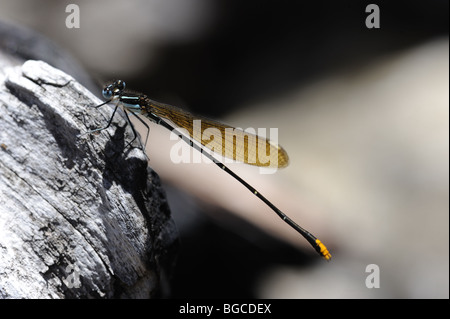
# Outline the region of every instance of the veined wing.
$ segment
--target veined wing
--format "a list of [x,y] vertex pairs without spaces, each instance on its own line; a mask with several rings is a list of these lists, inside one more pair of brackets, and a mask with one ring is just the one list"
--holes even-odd
[[274,167],[278,168],[287,167],[289,160],[286,151],[278,145],[274,145],[267,139],[221,123],[203,117],[195,116],[177,107],[161,103],[148,99],[148,111],[162,118],[170,121],[180,128],[187,130],[190,137],[214,152],[228,158],[248,164],[263,167]]

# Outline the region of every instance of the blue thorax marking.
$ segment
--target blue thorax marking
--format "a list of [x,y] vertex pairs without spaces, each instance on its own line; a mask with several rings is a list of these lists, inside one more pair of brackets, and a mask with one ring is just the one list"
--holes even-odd
[[139,112],[141,111],[141,107],[139,103],[140,96],[127,96],[123,95],[121,96],[120,97],[120,101],[122,102],[123,106],[127,108],[130,111],[135,112]]

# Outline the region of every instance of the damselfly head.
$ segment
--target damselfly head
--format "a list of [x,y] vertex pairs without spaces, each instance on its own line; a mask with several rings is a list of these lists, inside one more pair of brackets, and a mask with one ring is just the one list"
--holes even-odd
[[114,97],[118,96],[122,93],[125,88],[126,85],[124,81],[120,80],[116,80],[111,84],[105,86],[102,92],[103,97],[107,99],[110,99]]

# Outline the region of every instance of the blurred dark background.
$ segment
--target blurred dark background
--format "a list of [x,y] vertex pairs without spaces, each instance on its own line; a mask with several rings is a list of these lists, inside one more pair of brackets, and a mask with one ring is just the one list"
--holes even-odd
[[391,1],[377,2],[382,9],[382,29],[368,31],[364,23],[367,14],[364,9],[371,1],[338,1],[297,3],[290,1],[232,1],[215,1],[215,17],[204,36],[191,42],[166,45],[159,48],[158,65],[145,68],[132,85],[143,91],[150,89],[163,96],[175,93],[190,107],[203,114],[220,115],[243,105],[286,94],[302,85],[342,69],[358,68],[385,54],[400,50],[438,36],[448,34],[448,2],[438,1],[426,5],[407,1]]
[[[296,126],[295,117],[283,119],[285,100],[317,83],[344,74],[344,78],[358,78],[357,73],[385,60],[434,41],[448,41],[448,1],[325,1],[315,2],[235,0],[74,1],[26,0],[8,1],[0,0],[0,19],[31,28],[44,34],[80,62],[100,87],[106,81],[119,78],[125,80],[129,88],[146,93],[154,99],[179,106],[199,114],[221,119],[247,109],[251,118],[266,113],[275,127]],[[446,261],[436,272],[447,269],[443,286],[435,290],[416,292],[407,278],[384,290],[376,292],[361,287],[365,274],[363,265],[377,261],[378,257],[392,258],[392,254],[384,254],[377,245],[361,245],[361,250],[376,251],[373,259],[363,253],[353,260],[352,253],[343,253],[335,262],[335,274],[305,247],[301,248],[287,240],[274,236],[248,221],[228,213],[233,209],[214,204],[214,200],[194,193],[200,202],[188,194],[193,186],[177,185],[177,178],[157,169],[167,186],[170,205],[180,233],[182,243],[177,268],[173,277],[172,297],[233,297],[238,298],[271,297],[363,297],[367,298],[392,297],[448,297],[448,225],[443,231]],[[355,243],[366,239],[353,236],[347,243],[339,238],[348,228],[359,229],[356,217],[338,215],[346,211],[361,214],[361,208],[339,206],[341,202],[352,202],[357,195],[350,189],[346,199],[323,198],[324,202],[318,205],[331,219],[322,218],[328,230],[334,228],[333,220],[340,219],[340,227],[331,238],[337,242],[331,246],[339,252],[354,249]],[[78,4],[81,11],[80,29],[65,28],[65,7],[70,3]],[[381,29],[368,29],[365,24],[366,5],[376,3],[380,9]],[[300,279],[295,289],[269,285],[278,271]],[[306,142],[298,142],[301,134],[286,131],[279,143],[309,153]],[[293,182],[289,175],[285,187],[301,186],[297,193],[331,194],[326,187],[323,192],[308,188],[308,179]],[[307,122],[321,132],[334,135],[333,117],[323,122]],[[313,112],[314,104],[299,103],[292,106],[306,117]],[[435,213],[448,223],[448,214],[440,208],[448,206],[448,197],[440,196],[441,204]],[[442,169],[443,184],[439,182],[439,194],[448,187],[446,169]],[[340,105],[329,102],[330,113],[339,112]],[[321,153],[321,158],[339,158],[339,153]],[[330,282],[337,278],[332,290],[317,278]],[[160,163],[156,155],[150,155],[150,165]],[[342,149],[343,154],[360,154],[365,150],[354,149],[354,153]],[[294,172],[308,169],[305,160],[301,169],[292,164]],[[380,224],[389,224],[384,213],[380,215]],[[318,147],[311,128],[311,146]],[[405,225],[400,223],[391,229],[393,234]],[[395,266],[398,271],[410,262],[404,261]],[[354,275],[350,270],[355,264],[361,273]],[[448,157],[448,149],[440,144],[440,150]],[[426,265],[421,273],[432,271],[433,267]],[[442,98],[448,103],[448,90]],[[376,169],[367,164],[367,171]],[[398,87],[394,86],[387,89],[397,91]],[[360,135],[356,129],[350,135]],[[376,228],[367,225],[362,230]],[[359,284],[349,283],[354,278]],[[384,199],[376,198],[378,205]],[[244,203],[247,199],[235,198]],[[448,71],[448,62],[443,68]]]
[[[336,1],[295,3],[287,0],[276,1],[203,0],[173,1],[115,1],[105,2],[36,0],[2,1],[1,17],[28,25],[50,37],[77,57],[100,83],[125,75],[128,86],[143,92],[150,92],[155,99],[173,99],[203,114],[220,115],[246,104],[296,90],[302,85],[343,69],[358,68],[384,55],[407,48],[436,37],[448,35],[448,1],[376,1],[381,10],[381,28],[369,30],[365,27],[366,7],[372,1]],[[70,2],[80,5],[81,23],[79,30],[64,28],[65,8]],[[142,20],[146,18],[158,20],[153,24]],[[140,32],[132,33],[136,28],[141,28]],[[139,61],[132,60],[138,54]]]

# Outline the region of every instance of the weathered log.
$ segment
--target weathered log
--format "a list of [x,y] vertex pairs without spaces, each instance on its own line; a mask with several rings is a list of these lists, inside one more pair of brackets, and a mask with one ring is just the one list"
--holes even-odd
[[69,75],[41,61],[29,61],[20,66],[1,68],[0,77],[0,298],[144,298],[162,295],[167,284],[167,274],[173,265],[173,254],[177,241],[175,229],[158,175],[147,166],[147,159],[139,148],[127,145],[133,135],[125,120],[116,115],[110,127],[98,134],[84,134],[89,130],[104,126],[112,114],[112,109],[106,105],[97,109],[92,107],[102,102]]

